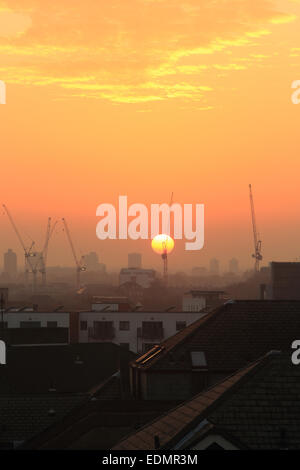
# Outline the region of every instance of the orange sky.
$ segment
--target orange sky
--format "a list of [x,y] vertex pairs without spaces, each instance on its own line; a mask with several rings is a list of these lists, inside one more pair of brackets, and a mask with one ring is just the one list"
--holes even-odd
[[[83,252],[96,250],[109,268],[126,265],[128,251],[143,251],[145,266],[161,266],[159,257],[153,254],[148,241],[103,242],[96,239],[96,208],[101,202],[116,203],[119,195],[127,195],[130,203],[138,202],[146,204],[168,202],[173,190],[175,203],[205,203],[205,247],[202,251],[187,253],[179,242],[170,258],[170,268],[178,269],[207,264],[211,257],[218,257],[225,266],[229,258],[236,256],[244,267],[251,265],[252,241],[248,187],[252,183],[265,260],[294,260],[300,256],[299,188],[300,152],[299,137],[300,107],[291,103],[291,82],[300,78],[300,1],[241,0],[74,0],[0,0],[0,79],[7,83],[7,104],[0,106],[1,183],[1,202],[9,206],[27,242],[29,234],[38,244],[42,244],[48,215],[67,218],[76,246]],[[49,253],[49,264],[72,264],[72,259],[60,228],[53,238]],[[6,216],[1,215],[0,253],[10,247],[22,254]]]

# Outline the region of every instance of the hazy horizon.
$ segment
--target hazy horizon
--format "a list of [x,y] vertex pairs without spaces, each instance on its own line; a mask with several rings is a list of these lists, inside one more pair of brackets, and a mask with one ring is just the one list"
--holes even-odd
[[[161,269],[161,258],[151,251],[150,241],[101,241],[96,238],[96,208],[101,202],[117,205],[118,195],[127,195],[129,203],[168,203],[173,191],[175,203],[205,204],[205,246],[200,252],[185,252],[182,243],[177,242],[169,260],[170,271],[207,265],[213,256],[220,260],[222,267],[232,257],[238,258],[242,269],[251,268],[253,247],[248,188],[249,182],[253,185],[257,222],[262,241],[263,266],[272,261],[295,261],[300,255],[298,241],[300,232],[299,207],[299,139],[297,139],[300,107],[291,103],[291,83],[298,78],[300,51],[296,44],[300,23],[300,1],[243,0],[226,2],[163,0],[155,3],[150,0],[77,2],[71,6],[66,0],[45,0],[39,4],[33,0],[0,0],[0,78],[7,84],[7,105],[0,105],[2,172],[0,202],[8,206],[26,243],[34,239],[39,250],[43,246],[48,216],[67,218],[75,245],[80,255],[95,250],[109,269],[127,265],[127,253],[134,251],[143,253],[143,266]],[[50,241],[48,264],[74,264],[64,233],[57,232]],[[6,216],[2,214],[0,221],[1,232],[0,253],[11,247],[18,253],[20,267],[22,251]]]

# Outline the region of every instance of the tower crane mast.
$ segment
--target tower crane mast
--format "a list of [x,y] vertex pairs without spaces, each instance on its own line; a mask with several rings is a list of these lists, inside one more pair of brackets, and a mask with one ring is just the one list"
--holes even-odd
[[46,236],[44,246],[41,254],[41,258],[40,263],[41,261],[41,266],[40,270],[42,277],[42,285],[46,287],[46,273],[47,259],[49,242],[55,228],[57,224],[57,220],[51,227],[51,222],[52,220],[50,216],[48,219],[46,232]]
[[82,272],[86,271],[86,267],[84,263],[84,257],[82,257],[79,261],[72,241],[72,240],[70,232],[66,221],[64,217],[62,219],[67,237],[71,248],[76,267],[76,284],[77,290],[79,290],[81,286],[80,279],[81,272]]
[[3,203],[3,207],[9,219],[12,226],[21,245],[24,251],[25,259],[25,276],[26,284],[28,281],[28,274],[30,271],[33,275],[33,288],[35,291],[36,287],[36,283],[37,271],[31,260],[32,257],[36,256],[36,253],[32,251],[35,244],[33,240],[32,243],[30,247],[26,248],[25,244],[15,223],[6,205],[4,204]]
[[252,254],[252,256],[255,260],[255,264],[254,268],[255,272],[259,272],[259,268],[260,262],[263,258],[261,251],[262,243],[259,237],[257,230],[255,211],[253,197],[252,188],[251,184],[249,184],[250,204],[251,208],[252,224],[253,229],[254,249],[254,254]]
[[[164,283],[167,287],[168,283],[168,246],[167,248],[168,239],[162,242],[162,244],[163,252],[161,256],[163,261],[163,275]],[[169,206],[171,210],[171,208],[173,204],[173,193],[172,191]],[[169,219],[168,232],[170,232],[170,222],[171,214],[170,212]],[[169,235],[169,233],[165,234],[168,235]]]

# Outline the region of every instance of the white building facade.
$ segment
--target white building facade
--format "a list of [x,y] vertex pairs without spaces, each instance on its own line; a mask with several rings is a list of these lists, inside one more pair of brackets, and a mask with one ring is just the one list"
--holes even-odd
[[184,312],[200,312],[208,308],[215,308],[225,302],[228,298],[224,291],[210,291],[192,290],[184,294],[182,302],[182,308]]
[[42,327],[55,328],[70,328],[70,314],[65,312],[57,312],[49,313],[29,311],[9,311],[2,314],[0,318],[1,323],[3,317],[4,328],[38,328]]
[[195,312],[156,312],[132,311],[126,312],[116,311],[103,311],[79,312],[79,342],[100,342],[104,341],[116,343],[129,349],[134,352],[143,353],[152,348],[153,346],[170,337],[197,320],[202,317],[205,313]]

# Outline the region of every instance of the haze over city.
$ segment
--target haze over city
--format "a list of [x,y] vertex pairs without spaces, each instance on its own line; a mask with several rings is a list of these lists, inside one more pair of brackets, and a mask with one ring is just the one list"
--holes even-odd
[[[83,2],[49,1],[0,1],[0,78],[7,84],[7,104],[0,107],[1,129],[1,154],[5,161],[1,182],[1,202],[8,205],[21,231],[42,245],[48,216],[67,218],[77,247],[83,252],[97,251],[106,265],[116,270],[125,263],[128,251],[143,252],[145,266],[160,267],[160,259],[152,253],[150,241],[98,241],[95,234],[97,205],[106,202],[116,205],[119,195],[126,194],[130,203],[168,203],[173,191],[175,203],[205,203],[205,245],[203,251],[186,253],[179,241],[170,257],[170,269],[189,269],[195,265],[207,264],[211,257],[217,257],[224,265],[234,255],[246,269],[251,266],[252,239],[248,189],[250,181],[254,186],[258,227],[263,241],[265,263],[274,260],[294,260],[299,257],[298,241],[300,229],[298,210],[299,139],[295,138],[298,133],[299,108],[291,103],[291,82],[298,78],[299,52],[295,39],[299,26],[299,1],[244,1],[213,4],[209,1],[167,1],[153,2],[148,0]],[[49,247],[49,265],[72,265],[72,256],[62,233],[54,234]],[[21,257],[21,250],[6,218],[1,216],[0,252],[12,247]]]
[[[211,466],[216,454],[204,450],[300,450],[300,197],[299,184],[300,162],[299,124],[300,112],[300,0],[0,0],[0,460],[3,468],[50,464],[66,468],[75,465],[93,469],[93,464],[138,469],[140,465],[177,464]],[[288,452],[275,452],[276,461],[283,455],[283,468],[288,467]]]

